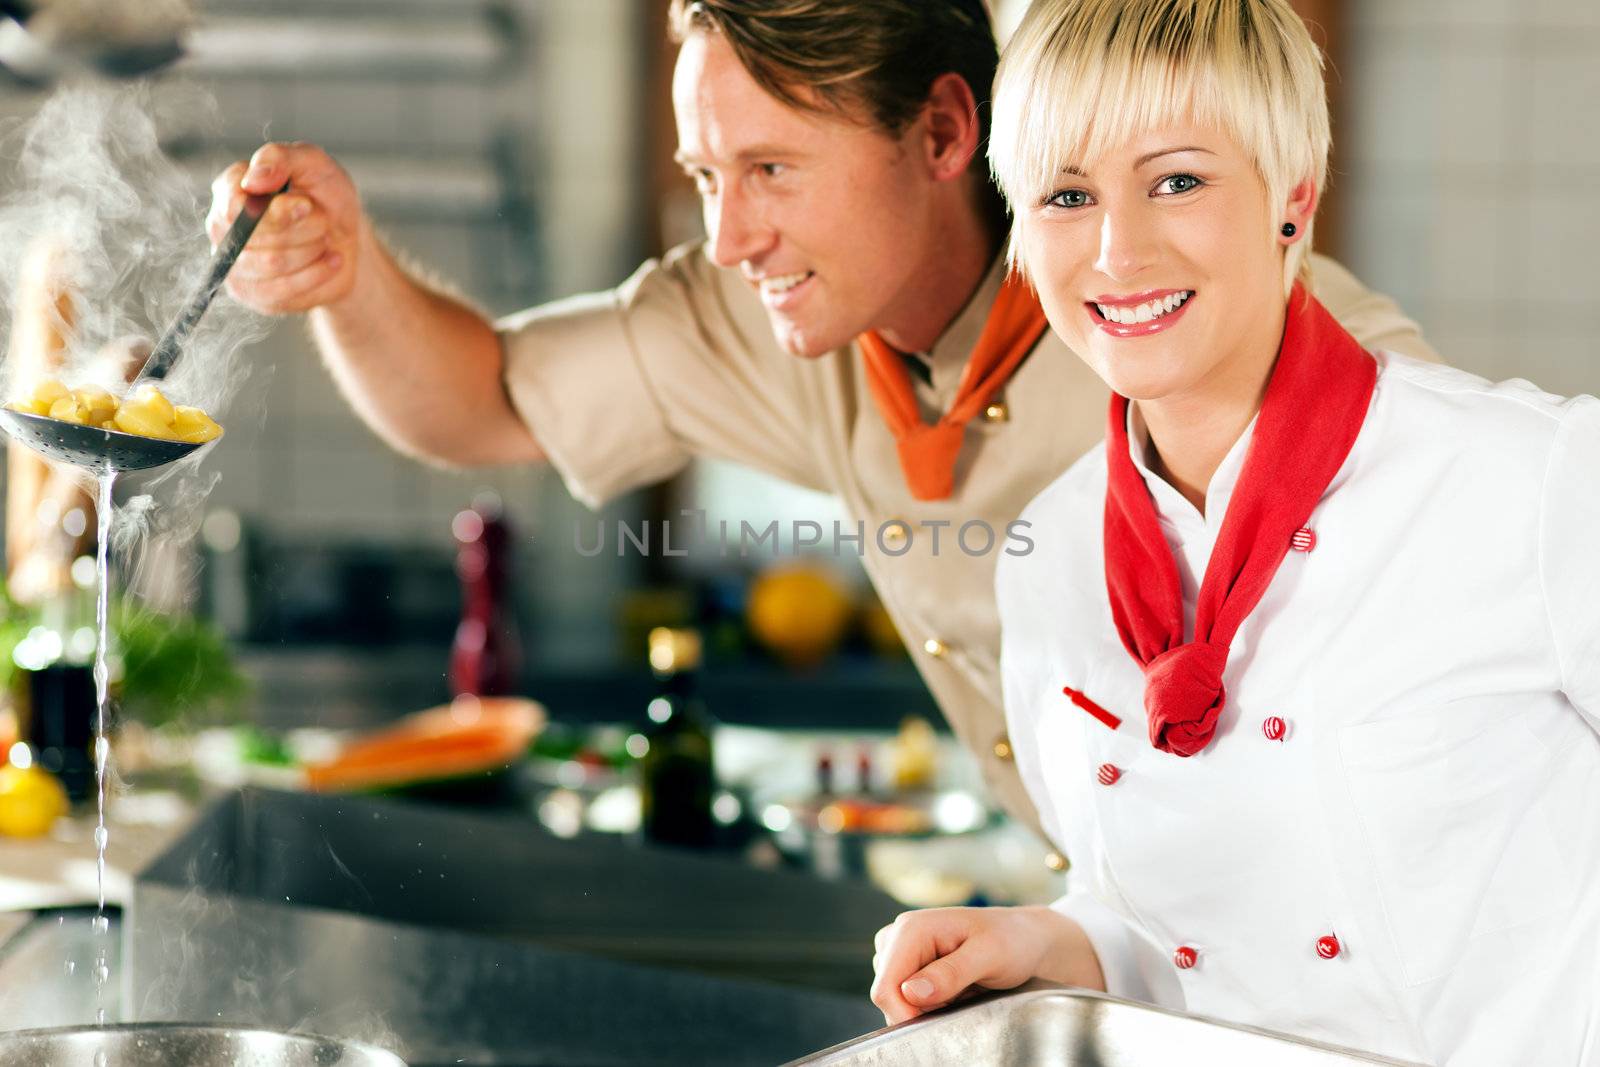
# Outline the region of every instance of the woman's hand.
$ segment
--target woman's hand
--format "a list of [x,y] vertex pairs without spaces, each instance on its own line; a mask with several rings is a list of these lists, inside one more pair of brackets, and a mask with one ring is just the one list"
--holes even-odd
[[1076,922],[1046,907],[933,908],[905,913],[876,934],[872,999],[890,1026],[944,1006],[970,988],[1009,989],[1035,978],[1104,991],[1105,985],[1099,962],[1085,933]]
[[345,171],[320,147],[302,143],[269,143],[260,148],[249,161],[235,162],[218,176],[212,187],[213,201],[206,225],[213,245],[221,239],[249,195],[275,192],[287,182],[289,188],[274,199],[228,277],[227,290],[234,299],[264,314],[283,314],[308,310],[344,298],[354,286],[362,235],[367,228],[356,188]]

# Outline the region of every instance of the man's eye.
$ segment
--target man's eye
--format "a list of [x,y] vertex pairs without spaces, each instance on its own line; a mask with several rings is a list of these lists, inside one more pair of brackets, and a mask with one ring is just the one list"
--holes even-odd
[[701,170],[689,172],[689,176],[693,181],[698,192],[702,194],[707,194],[714,191],[715,185],[714,177],[709,171]]
[[1082,190],[1073,189],[1059,191],[1051,195],[1045,202],[1047,206],[1066,208],[1076,208],[1086,206],[1090,201],[1088,194]]
[[764,177],[776,177],[786,169],[785,165],[780,163],[761,163],[757,165],[757,169]]
[[1175,195],[1190,191],[1204,184],[1199,178],[1188,174],[1176,174],[1163,179],[1159,184],[1158,188],[1170,195]]

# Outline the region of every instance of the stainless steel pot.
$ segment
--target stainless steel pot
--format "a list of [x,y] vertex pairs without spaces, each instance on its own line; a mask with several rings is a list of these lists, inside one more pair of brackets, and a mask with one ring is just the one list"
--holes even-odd
[[181,1024],[127,1024],[99,1027],[23,1030],[0,1034],[0,1067],[406,1067],[403,1061],[391,1053],[365,1045],[310,1036],[216,1026]]

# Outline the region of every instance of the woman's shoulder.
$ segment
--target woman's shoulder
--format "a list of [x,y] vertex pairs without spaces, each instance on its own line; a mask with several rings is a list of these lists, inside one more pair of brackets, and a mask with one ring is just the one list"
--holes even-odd
[[1446,418],[1453,416],[1487,425],[1498,424],[1518,429],[1557,425],[1576,402],[1593,401],[1592,397],[1567,397],[1547,392],[1532,382],[1518,377],[1497,382],[1456,367],[1424,361],[1392,351],[1378,351],[1380,394],[1390,393],[1392,402],[1418,408],[1419,412]]
[[1564,440],[1585,438],[1600,415],[1600,400],[1588,395],[1569,397],[1553,394],[1522,378],[1496,381],[1456,368],[1428,363],[1390,352],[1377,352],[1380,370],[1370,421],[1378,431],[1372,442],[1384,454],[1411,457],[1410,471],[1470,473],[1471,496],[1506,493],[1508,500],[1540,485],[1554,456]]

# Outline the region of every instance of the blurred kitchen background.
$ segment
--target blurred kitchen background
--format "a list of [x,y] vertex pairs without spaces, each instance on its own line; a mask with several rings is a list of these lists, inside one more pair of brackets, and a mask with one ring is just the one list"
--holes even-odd
[[[693,627],[704,643],[701,694],[732,740],[717,749],[724,785],[755,775],[759,784],[731,791],[719,818],[780,836],[789,825],[781,802],[818,793],[891,797],[900,786],[931,784],[962,801],[882,836],[925,844],[872,876],[906,904],[1049,898],[1056,883],[1044,842],[1003,826],[977,856],[936,854],[951,839],[997,830],[968,756],[957,751],[854,561],[821,555],[804,561],[615,555],[615,522],[658,523],[695,507],[728,522],[838,518],[835,503],[725,464],[699,463],[672,484],[631,495],[597,517],[570,500],[555,475],[537,467],[465,472],[433,469],[391,452],[352,415],[320,365],[301,320],[280,320],[249,357],[262,371],[222,419],[229,431],[204,462],[219,477],[193,545],[199,577],[175,599],[221,634],[223,658],[251,682],[246,693],[190,709],[179,694],[148,716],[148,748],[179,745],[171,726],[227,728],[179,750],[241,780],[268,779],[339,731],[367,730],[451,697],[450,665],[465,602],[458,562],[498,520],[508,535],[491,631],[514,636],[521,663],[515,691],[537,700],[568,733],[552,752],[558,789],[585,783],[574,756],[617,770],[660,682],[646,663],[646,635],[655,627]],[[166,143],[203,203],[211,176],[267,139],[316,141],[346,164],[390,244],[497,313],[621,281],[640,260],[699,232],[696,197],[669,160],[674,142],[667,88],[673,50],[664,44],[665,0],[204,0],[186,57],[152,80]],[[1600,305],[1591,264],[1600,236],[1600,6],[1592,0],[1302,0],[1330,54],[1336,157],[1317,238],[1371,287],[1394,296],[1448,361],[1492,378],[1527,377],[1555,393],[1600,392]],[[594,789],[535,811],[556,832],[621,832],[630,813],[591,814]],[[19,71],[0,72],[0,121],[24,122],[51,92]],[[768,858],[866,878],[864,858],[812,853],[810,844]],[[609,550],[591,558],[574,549],[574,531],[591,543],[603,521]],[[1000,26],[1015,25],[1023,0],[1001,2]],[[189,108],[198,88],[215,110]],[[918,775],[926,750],[939,769]]]

